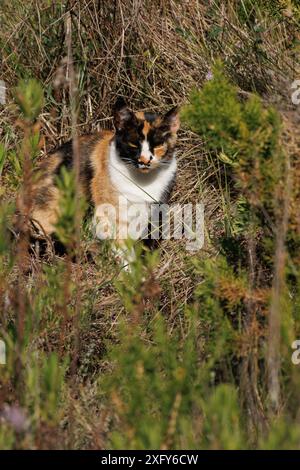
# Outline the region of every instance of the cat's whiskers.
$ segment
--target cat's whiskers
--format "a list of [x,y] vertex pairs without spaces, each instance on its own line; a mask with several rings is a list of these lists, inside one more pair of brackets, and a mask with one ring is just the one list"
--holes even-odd
[[172,161],[168,160],[163,160],[159,162],[159,165],[163,166],[167,166],[171,164],[169,163]]
[[136,166],[135,162],[128,158],[124,158],[123,156],[122,160],[125,165],[130,167],[132,166],[136,167]]

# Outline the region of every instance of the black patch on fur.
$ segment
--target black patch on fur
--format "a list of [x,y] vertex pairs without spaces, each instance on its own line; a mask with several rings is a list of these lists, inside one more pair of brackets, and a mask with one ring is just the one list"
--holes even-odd
[[[142,132],[143,128],[143,122],[139,122],[134,115],[126,124],[122,129],[116,131],[115,141],[116,143],[116,147],[121,158],[126,165],[131,163],[138,168],[138,160],[140,156],[141,152],[141,148],[142,142],[145,138]],[[136,147],[132,147],[130,144],[136,145]]]
[[[99,136],[95,136],[91,141],[79,143],[80,161],[80,180],[84,188],[85,192],[89,198],[91,197],[90,190],[90,183],[92,180],[94,175],[94,171],[89,158],[93,148]],[[62,167],[64,167],[68,170],[72,170],[74,161],[73,156],[73,146],[72,139],[62,145],[51,153],[57,153],[61,156],[61,160],[54,172],[55,175],[60,175]]]
[[46,208],[49,202],[52,198],[52,187],[50,186],[45,186],[38,189],[36,194],[35,197],[35,204],[40,208]]
[[167,140],[167,136],[164,136],[162,131],[161,128],[157,128],[159,129],[150,129],[149,133],[148,134],[148,140],[151,152],[152,151],[153,152],[155,147],[157,147],[164,144]]
[[[49,241],[45,238],[40,237],[38,238],[31,234],[29,242],[29,253],[32,255],[36,255],[38,250],[39,258],[43,258],[47,255],[49,248]],[[63,256],[67,254],[67,249],[65,245],[59,240],[55,233],[50,235],[51,245],[53,252],[56,256]]]
[[73,147],[72,140],[69,141],[63,144],[58,148],[54,150],[51,154],[55,153],[59,153],[62,157],[62,159],[55,171],[55,174],[58,175],[60,174],[62,166],[63,166],[68,169],[71,169],[73,166]]
[[149,122],[149,123],[153,123],[156,119],[157,118],[157,114],[156,113],[146,112],[144,114],[145,120]]

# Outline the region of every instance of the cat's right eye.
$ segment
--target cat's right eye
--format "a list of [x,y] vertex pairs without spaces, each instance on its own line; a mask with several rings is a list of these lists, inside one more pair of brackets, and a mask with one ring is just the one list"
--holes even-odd
[[133,148],[137,148],[138,146],[137,145],[130,142],[129,141],[128,145]]

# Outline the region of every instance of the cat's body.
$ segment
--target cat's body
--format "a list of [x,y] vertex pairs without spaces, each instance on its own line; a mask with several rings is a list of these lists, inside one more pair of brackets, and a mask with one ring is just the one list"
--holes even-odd
[[[116,131],[103,131],[93,135],[79,137],[78,141],[80,168],[80,189],[94,206],[94,226],[105,217],[110,224],[108,215],[104,216],[103,207],[108,204],[118,209],[120,197],[127,201],[129,206],[133,204],[142,204],[149,205],[153,203],[167,202],[169,194],[176,176],[176,160],[174,151],[179,123],[177,109],[173,110],[163,117],[147,113],[134,113],[128,109],[124,102],[117,102],[114,120]],[[73,148],[71,140],[51,153],[39,168],[39,178],[34,189],[34,201],[32,213],[32,221],[43,232],[48,235],[55,232],[55,225],[59,216],[59,191],[56,185],[56,175],[59,175],[62,165],[70,169],[73,165]],[[118,229],[127,224],[128,220],[122,211],[116,210],[117,217],[116,222]],[[122,239],[117,229],[116,239],[121,245]],[[101,238],[105,238],[99,229],[97,235]]]

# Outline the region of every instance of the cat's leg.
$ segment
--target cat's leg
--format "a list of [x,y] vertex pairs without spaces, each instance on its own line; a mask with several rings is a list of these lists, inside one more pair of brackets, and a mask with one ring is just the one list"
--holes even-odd
[[146,203],[132,203],[128,204],[124,204],[119,212],[117,227],[117,235],[114,246],[114,249],[120,263],[128,270],[129,270],[132,263],[136,258],[135,243],[139,240],[147,240],[151,235],[149,232],[149,226],[150,206]]
[[129,231],[129,220],[128,216],[127,207],[122,211],[119,210],[118,216],[116,237],[113,243],[113,251],[119,264],[121,265],[124,270],[129,271],[131,270],[131,265],[134,261],[136,259],[136,255],[134,247],[134,241],[130,240]]
[[127,241],[128,237],[128,223],[127,216],[124,212],[121,216],[116,211],[114,206],[109,204],[103,204],[96,208],[93,220],[93,224],[96,236],[101,240],[111,240],[112,251],[117,261],[125,270],[129,271],[131,263],[135,260],[135,251],[133,247],[130,247]]

